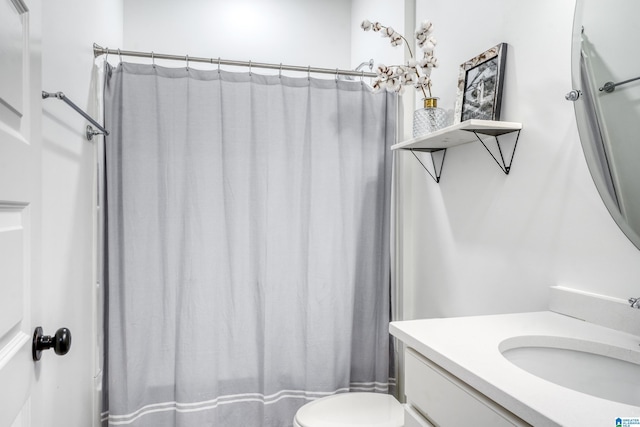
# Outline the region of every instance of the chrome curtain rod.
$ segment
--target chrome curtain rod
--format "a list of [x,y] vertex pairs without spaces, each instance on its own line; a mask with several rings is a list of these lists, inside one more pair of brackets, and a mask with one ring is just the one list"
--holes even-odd
[[42,91],[42,99],[46,99],[52,97],[63,101],[87,120],[99,129],[100,132],[96,131],[88,124],[86,131],[86,136],[89,141],[96,135],[100,134],[109,135],[109,132],[102,126],[90,116],[69,99],[65,95],[63,92],[59,92],[53,93]]
[[242,66],[252,68],[258,68],[293,71],[299,72],[314,73],[359,77],[377,77],[375,73],[360,71],[322,68],[307,66],[299,66],[276,64],[229,60],[218,58],[214,58],[192,57],[188,55],[180,55],[160,54],[152,52],[129,51],[125,50],[104,48],[95,43],[93,44],[94,58],[104,54],[109,54],[121,56],[141,57],[155,59],[175,60],[184,61],[188,64],[190,62],[198,62],[219,65]]

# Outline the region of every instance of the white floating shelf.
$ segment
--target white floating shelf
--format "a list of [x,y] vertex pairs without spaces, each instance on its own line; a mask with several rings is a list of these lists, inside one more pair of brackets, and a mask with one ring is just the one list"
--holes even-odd
[[478,140],[474,132],[486,135],[497,136],[508,133],[521,130],[523,125],[521,123],[498,121],[472,119],[442,129],[424,136],[404,141],[390,147],[392,150],[403,149],[413,149],[429,151],[434,151],[448,148],[476,141]]

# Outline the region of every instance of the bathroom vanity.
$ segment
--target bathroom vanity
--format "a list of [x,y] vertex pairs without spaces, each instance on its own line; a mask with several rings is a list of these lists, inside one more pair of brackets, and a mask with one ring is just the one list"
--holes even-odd
[[528,424],[466,383],[421,354],[409,347],[405,349],[405,392],[408,404],[405,408],[405,426],[416,427],[438,425],[447,426],[465,425],[472,421],[473,425],[484,426],[527,426]]
[[[640,418],[640,335],[634,331],[640,326],[640,310],[630,309],[627,302],[556,289],[552,292],[557,296],[551,306],[556,311],[563,305],[556,300],[571,300],[564,314],[554,311],[392,322],[389,331],[404,344],[404,378],[406,401],[405,426],[452,426],[467,425],[490,426],[615,426],[617,418]],[[601,309],[587,310],[595,317],[585,320],[573,317],[581,308],[583,299],[588,304],[600,305]],[[618,330],[595,323],[600,315],[607,317],[610,322],[623,325]]]

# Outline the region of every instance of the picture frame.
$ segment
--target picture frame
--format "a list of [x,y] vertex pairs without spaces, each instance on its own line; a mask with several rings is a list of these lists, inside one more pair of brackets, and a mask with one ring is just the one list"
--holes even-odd
[[493,120],[500,121],[500,115],[507,47],[507,43],[501,43],[474,57],[460,65],[454,122],[459,123],[470,119]]

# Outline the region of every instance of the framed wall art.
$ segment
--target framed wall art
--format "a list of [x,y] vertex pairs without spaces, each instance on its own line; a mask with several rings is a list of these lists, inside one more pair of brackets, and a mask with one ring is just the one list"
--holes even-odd
[[460,65],[455,113],[455,124],[470,119],[495,120],[500,120],[500,114],[507,47],[507,43],[501,43]]

